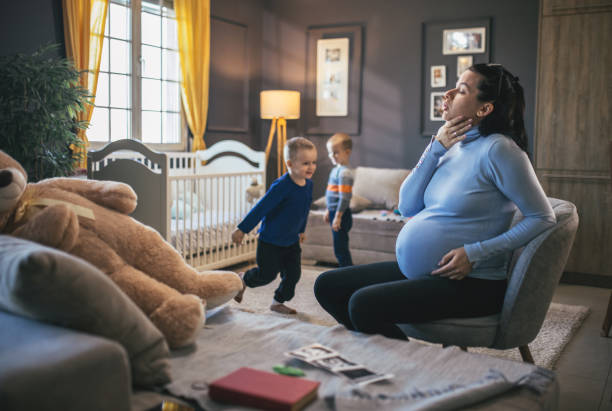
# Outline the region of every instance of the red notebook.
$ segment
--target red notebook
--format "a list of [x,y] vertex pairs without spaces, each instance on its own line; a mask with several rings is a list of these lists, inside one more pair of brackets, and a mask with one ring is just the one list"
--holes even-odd
[[277,374],[246,367],[243,367],[225,376],[214,381],[209,385],[209,397],[216,401],[252,407],[267,410],[290,411],[296,411],[303,408],[317,397],[317,392],[320,382]]

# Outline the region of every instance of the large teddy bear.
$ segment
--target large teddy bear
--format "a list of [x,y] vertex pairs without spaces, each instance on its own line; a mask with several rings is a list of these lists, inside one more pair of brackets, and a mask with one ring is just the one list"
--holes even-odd
[[184,262],[179,253],[154,230],[128,216],[136,207],[136,195],[129,185],[117,182],[59,178],[53,178],[27,184],[27,174],[20,164],[7,154],[0,150],[0,232],[30,240],[68,252],[89,262],[104,272],[142,309],[165,336],[171,349],[190,344],[205,321],[204,308],[212,308],[228,301],[242,289],[241,279],[234,272],[220,271],[199,273]]

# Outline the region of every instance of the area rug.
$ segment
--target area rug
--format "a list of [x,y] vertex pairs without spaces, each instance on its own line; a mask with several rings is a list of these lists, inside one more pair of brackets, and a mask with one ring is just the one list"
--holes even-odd
[[[313,286],[316,278],[324,269],[314,266],[303,266],[301,278],[297,285],[295,296],[287,305],[298,310],[298,315],[284,315],[270,311],[269,307],[272,301],[274,291],[278,285],[279,279],[266,286],[255,288],[248,288],[245,292],[241,305],[232,301],[230,304],[233,308],[248,312],[261,313],[292,318],[319,325],[332,326],[338,323],[325,311],[320,306],[313,295]],[[536,365],[549,369],[553,369],[564,348],[571,339],[589,313],[589,307],[552,303],[539,333],[534,341],[529,346]],[[502,350],[497,350],[482,348],[469,348],[470,352],[494,356],[522,362],[518,349]]]

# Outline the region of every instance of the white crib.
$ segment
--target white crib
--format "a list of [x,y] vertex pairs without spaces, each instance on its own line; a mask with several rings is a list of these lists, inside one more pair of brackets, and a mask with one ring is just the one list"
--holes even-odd
[[110,143],[100,150],[93,150],[88,153],[88,179],[120,181],[129,184],[138,195],[138,206],[131,216],[155,229],[174,246],[190,265],[199,270],[220,268],[254,259],[256,251],[256,229],[246,236],[241,245],[232,244],[231,233],[257,199],[247,195],[247,189],[253,185],[261,188],[265,187],[265,153],[255,151],[240,142],[230,140],[219,142],[207,149],[192,153],[155,152],[136,140],[121,140]]

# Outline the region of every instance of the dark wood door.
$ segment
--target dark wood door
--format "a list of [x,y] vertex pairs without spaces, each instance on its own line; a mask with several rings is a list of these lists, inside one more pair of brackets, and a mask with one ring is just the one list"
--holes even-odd
[[612,36],[612,0],[542,0],[541,4],[535,144],[534,160],[536,171],[545,190],[549,196],[569,200],[576,204],[581,219],[574,246],[566,267],[567,272],[612,275],[612,186],[610,174],[611,163],[609,146],[612,139],[612,49],[609,43]]

